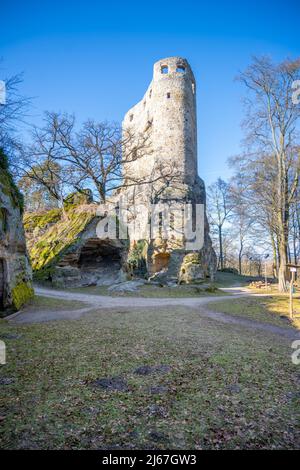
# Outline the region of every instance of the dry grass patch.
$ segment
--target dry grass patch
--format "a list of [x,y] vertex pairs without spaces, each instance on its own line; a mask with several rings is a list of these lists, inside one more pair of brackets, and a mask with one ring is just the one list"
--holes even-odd
[[287,295],[282,295],[266,297],[268,296],[256,297],[232,298],[224,301],[216,302],[211,302],[208,304],[208,308],[214,311],[235,315],[270,324],[283,327],[300,328],[300,295],[295,296],[294,302],[295,316],[293,321],[290,321],[289,316],[289,300]]
[[13,325],[1,320],[0,328],[7,345],[7,364],[0,369],[0,448],[8,449],[221,449],[299,448],[299,437],[297,424],[299,375],[298,366],[292,365],[290,341],[266,333],[251,331],[236,325],[226,325],[200,316],[198,311],[173,307],[161,309],[102,310],[73,321],[60,321],[27,325]]

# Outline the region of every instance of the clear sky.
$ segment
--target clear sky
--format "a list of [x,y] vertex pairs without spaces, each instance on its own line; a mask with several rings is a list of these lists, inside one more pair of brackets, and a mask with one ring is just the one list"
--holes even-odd
[[288,57],[294,58],[300,55],[300,0],[222,1],[161,0],[143,1],[99,1],[91,0],[55,1],[13,1],[3,0],[0,9],[0,57],[4,59],[0,79],[18,72],[24,71],[24,83],[21,90],[27,95],[35,97],[30,122],[39,123],[43,110],[75,112],[80,121],[87,119],[121,121],[124,114],[130,107],[141,99],[152,77],[152,64],[160,58],[176,55],[186,57],[192,66],[197,82],[198,130],[198,155],[200,175],[208,185],[219,176],[226,178],[230,173],[225,162],[229,156],[239,153],[242,136],[240,126],[243,115],[241,101],[244,91],[234,79],[238,72],[249,64],[253,55],[271,55],[277,62]]

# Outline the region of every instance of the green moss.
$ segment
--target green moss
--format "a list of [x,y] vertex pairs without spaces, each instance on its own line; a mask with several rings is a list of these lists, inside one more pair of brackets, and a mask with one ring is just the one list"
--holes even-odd
[[[80,234],[95,217],[96,207],[91,205],[89,209],[85,206],[80,206],[69,209],[67,214],[63,216],[62,211],[58,209],[54,209],[43,214],[27,214],[25,218],[25,229],[27,233],[29,253],[34,274],[35,279],[42,280],[50,279],[53,267],[58,261],[72,246],[76,247],[80,240]],[[32,237],[31,234],[36,226],[43,231],[36,237]]]
[[183,262],[183,264],[199,264],[200,262],[200,256],[199,252],[194,252],[196,253],[190,253],[185,256]]
[[48,281],[51,277],[54,272],[55,269],[54,266],[47,266],[49,267],[45,267],[33,272],[33,279],[38,282]]
[[1,227],[3,232],[6,232],[7,230],[7,213],[5,208],[0,208],[0,227]]
[[34,297],[34,291],[30,282],[27,282],[23,281],[19,283],[12,289],[12,296],[14,307],[18,310],[26,303],[31,299]]
[[13,207],[18,207],[22,213],[23,212],[24,206],[24,202],[23,197],[18,188],[15,184],[12,176],[9,171],[9,167],[7,157],[4,153],[0,147],[0,169],[1,167],[0,176],[0,184],[2,193],[9,197],[11,201]]
[[82,205],[83,204],[91,204],[93,201],[92,193],[90,189],[83,189],[83,190],[76,192],[74,192],[67,196],[67,197],[64,202],[64,207],[67,211],[74,208],[74,206]]
[[24,227],[27,232],[32,232],[35,228],[44,229],[47,225],[57,223],[61,218],[62,212],[60,208],[55,208],[43,213],[28,213],[24,215]]
[[210,285],[206,288],[205,287],[205,291],[210,293],[214,293],[220,290],[213,284],[212,284]]
[[138,271],[141,275],[142,274],[146,273],[147,269],[146,264],[147,255],[147,251],[148,245],[146,240],[140,240],[136,242],[136,243],[130,251],[127,261],[129,268],[133,271],[137,273]]

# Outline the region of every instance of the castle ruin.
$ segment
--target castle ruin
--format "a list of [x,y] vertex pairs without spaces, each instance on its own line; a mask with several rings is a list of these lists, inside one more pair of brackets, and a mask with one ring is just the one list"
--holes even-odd
[[[141,277],[163,283],[189,283],[202,282],[208,278],[213,279],[216,268],[216,258],[211,242],[205,210],[199,224],[195,217],[197,204],[205,208],[205,189],[203,181],[198,176],[197,161],[196,82],[188,61],[179,57],[171,57],[154,63],[154,76],[142,100],[126,113],[123,123],[123,142],[130,142],[123,147],[123,186],[113,193],[104,205],[98,206],[87,200],[77,206],[74,201],[66,210],[69,217],[63,217],[61,209],[56,209],[44,214],[26,214],[25,223],[29,251],[36,279],[51,281],[55,286],[110,285],[132,277]],[[144,206],[148,221],[148,210],[154,206],[167,205],[173,230],[171,237],[162,230],[155,234],[147,232],[143,237],[136,230],[131,231],[128,238],[120,236],[120,230],[127,234],[127,222],[132,226],[136,221],[135,207]],[[183,206],[192,208],[190,218],[195,229],[201,224],[203,244],[199,247],[187,247],[185,234],[180,233],[180,218]],[[129,219],[123,224],[120,208],[122,198],[129,203]],[[115,233],[106,232],[107,219],[112,222]],[[103,239],[98,235],[99,222],[103,228]],[[153,228],[152,219],[149,225]]]
[[[134,185],[125,190],[132,203],[160,203],[191,203],[194,208],[198,204],[205,204],[206,200],[204,183],[198,175],[197,164],[197,129],[196,106],[196,82],[191,68],[186,59],[179,57],[171,57],[157,61],[154,65],[153,78],[142,100],[126,113],[123,123],[123,132],[129,132],[138,139],[140,135],[148,135],[150,144],[144,154],[124,166],[124,181],[133,179],[150,182],[147,184]],[[204,213],[204,244],[200,251],[186,250],[181,239],[166,239],[162,237],[146,240],[131,240],[131,250],[135,251],[138,243],[140,247],[140,256],[144,258],[148,273],[183,282],[201,281],[208,277],[213,278],[216,267],[216,257],[211,243],[206,215]]]

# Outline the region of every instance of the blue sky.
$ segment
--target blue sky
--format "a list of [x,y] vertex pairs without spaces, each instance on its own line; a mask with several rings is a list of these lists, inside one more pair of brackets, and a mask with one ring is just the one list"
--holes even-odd
[[141,98],[152,77],[152,65],[158,59],[174,55],[186,57],[192,66],[197,82],[198,130],[198,155],[200,175],[208,185],[219,176],[225,178],[231,175],[226,162],[228,157],[240,152],[242,135],[240,125],[243,115],[241,100],[245,91],[235,80],[235,76],[249,64],[253,55],[270,55],[277,61],[300,55],[300,2],[296,0],[276,1],[190,1],[108,1],[78,0],[73,2],[56,0],[39,2],[14,0],[0,6],[0,56],[4,59],[0,79],[18,72],[24,71],[24,83],[21,90],[27,95],[35,98],[29,121],[39,124],[43,110],[74,112],[80,121],[90,118],[101,120],[121,121],[126,111]]

